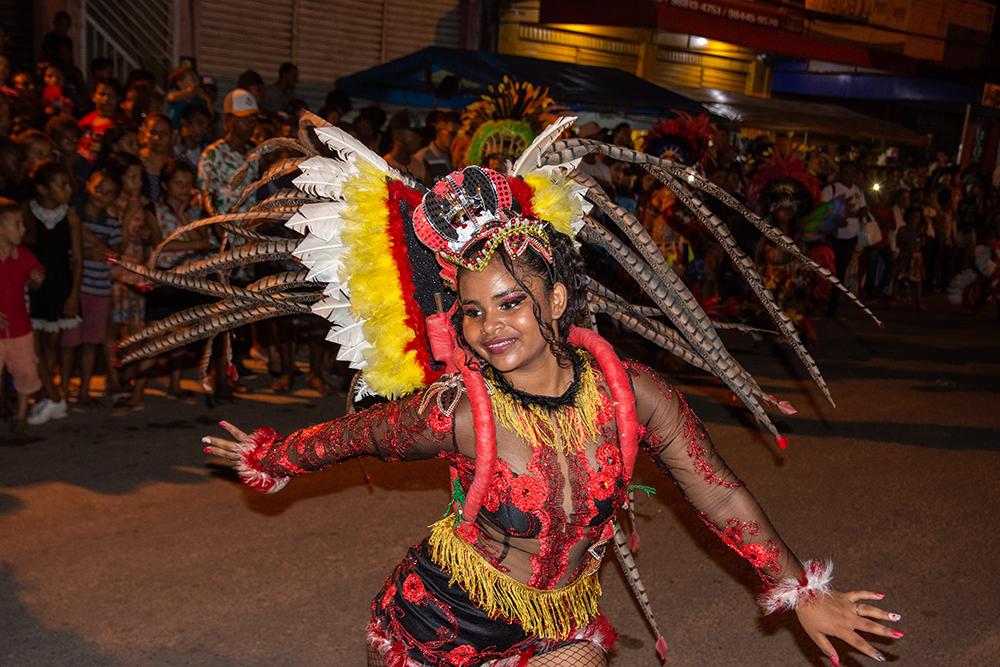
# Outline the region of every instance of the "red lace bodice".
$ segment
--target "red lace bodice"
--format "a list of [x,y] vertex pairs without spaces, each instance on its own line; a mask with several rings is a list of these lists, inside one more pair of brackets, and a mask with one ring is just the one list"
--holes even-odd
[[[497,464],[474,533],[476,549],[498,569],[531,586],[544,589],[562,586],[576,579],[592,561],[587,549],[610,534],[610,518],[624,502],[626,490],[610,392],[599,372],[594,370],[602,404],[598,419],[598,435],[576,453],[565,454],[543,446],[533,446],[497,425]],[[749,562],[768,584],[780,575],[797,577],[801,567],[753,497],[714,449],[704,429],[679,392],[646,367],[627,364],[635,393],[641,447],[678,485],[710,530]],[[445,389],[453,395],[426,400],[428,391],[441,391],[436,387],[329,422],[305,428],[286,437],[260,442],[251,462],[255,470],[278,479],[321,469],[358,456],[373,456],[388,462],[445,457],[457,472],[461,488],[467,491],[473,474],[475,449],[470,406],[462,395],[449,416],[439,407],[451,405],[456,387]]]

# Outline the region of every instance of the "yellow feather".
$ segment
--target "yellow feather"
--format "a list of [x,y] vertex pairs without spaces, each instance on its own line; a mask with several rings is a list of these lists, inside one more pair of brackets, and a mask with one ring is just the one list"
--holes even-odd
[[406,309],[397,268],[392,257],[388,227],[388,189],[384,175],[365,163],[358,162],[359,174],[346,183],[343,190],[345,199],[350,204],[344,209],[341,239],[348,250],[344,259],[344,272],[351,295],[351,309],[356,316],[365,320],[363,327],[365,338],[373,346],[363,354],[368,364],[364,372],[365,381],[378,394],[391,398],[411,392],[424,385],[424,375],[413,350],[405,350],[415,334],[406,324]]
[[570,182],[561,178],[557,181],[546,174],[541,172],[533,172],[525,175],[525,180],[533,191],[532,206],[537,216],[553,225],[556,230],[572,238],[574,234],[570,223],[582,216],[582,208],[578,197],[574,195]]

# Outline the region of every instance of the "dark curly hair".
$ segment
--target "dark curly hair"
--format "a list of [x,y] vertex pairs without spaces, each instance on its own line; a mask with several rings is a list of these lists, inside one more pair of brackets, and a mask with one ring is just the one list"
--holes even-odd
[[[544,228],[551,242],[553,254],[553,263],[551,267],[540,254],[530,247],[517,258],[511,258],[503,245],[498,246],[494,256],[498,256],[517,284],[531,299],[533,312],[543,338],[561,366],[570,367],[573,362],[573,348],[567,341],[570,325],[587,325],[589,312],[586,296],[585,268],[583,259],[573,246],[571,239],[546,223]],[[542,278],[546,291],[550,292],[557,283],[563,283],[567,292],[566,309],[557,322],[557,328],[542,319],[540,305],[532,292],[524,282],[525,276],[534,276]],[[460,345],[470,354],[470,360],[476,360],[475,355],[462,335],[462,310],[458,309],[452,319],[457,332]],[[482,244],[476,244],[468,249],[468,254],[475,254]]]

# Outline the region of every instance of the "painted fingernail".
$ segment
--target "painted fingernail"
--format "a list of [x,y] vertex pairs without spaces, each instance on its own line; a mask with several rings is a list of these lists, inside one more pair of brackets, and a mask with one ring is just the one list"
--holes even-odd
[[834,655],[828,657],[831,663],[834,667],[838,667],[840,666],[840,662],[838,656]]
[[202,443],[207,444],[211,444],[211,438],[207,436],[206,436],[201,439],[201,441]]
[[893,622],[897,622],[901,620],[901,615],[897,613],[889,613],[888,615],[888,619]]
[[886,660],[885,656],[880,652],[876,652],[874,656],[873,655],[873,659],[879,662],[885,662]]
[[206,447],[203,449],[203,453],[208,454],[212,453],[211,452],[211,448],[210,447]]
[[227,422],[223,420],[218,422],[219,426],[225,428],[229,426],[228,422]]
[[876,592],[874,596],[878,599],[882,599],[887,595],[883,592]]
[[894,638],[900,638],[904,637],[904,632],[897,630],[893,630],[891,633]]

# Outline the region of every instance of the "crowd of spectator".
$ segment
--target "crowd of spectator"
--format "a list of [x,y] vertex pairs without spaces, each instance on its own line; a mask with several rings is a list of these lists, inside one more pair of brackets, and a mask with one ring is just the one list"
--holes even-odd
[[[296,96],[297,67],[285,62],[270,86],[258,72],[248,69],[222,98],[212,79],[182,65],[161,82],[144,70],[131,71],[124,83],[114,78],[110,60],[94,59],[86,76],[72,63],[72,45],[60,20],[43,44],[43,59],[31,70],[10,72],[6,59],[0,56],[0,360],[7,403],[16,404],[12,425],[15,430],[66,416],[73,409],[111,409],[115,416],[143,409],[148,382],[161,383],[166,397],[190,403],[196,398],[181,387],[182,374],[196,364],[197,351],[175,351],[155,360],[117,367],[114,341],[199,301],[178,289],[151,286],[108,260],[148,263],[156,251],[155,268],[165,269],[202,258],[219,246],[215,233],[204,228],[159,246],[172,231],[205,216],[248,209],[256,200],[241,201],[240,191],[286,154],[271,152],[233,181],[252,146],[272,137],[296,135],[298,114],[309,106]],[[992,260],[998,236],[998,175],[958,169],[943,155],[830,144],[799,153],[820,182],[821,199],[829,203],[816,230],[810,227],[807,211],[760,210],[814,257],[870,300],[905,299],[920,307],[925,294],[947,289],[956,273],[977,267],[977,248],[986,247]],[[706,305],[734,319],[753,319],[744,288],[707,233],[647,172],[592,156],[580,164],[620,205],[638,215],[666,256]],[[455,111],[435,111],[420,120],[406,109],[389,115],[376,105],[355,110],[345,94],[333,90],[316,113],[384,156],[389,164],[428,185],[453,169],[452,145],[461,122]],[[296,345],[308,350],[307,386],[321,394],[345,380],[324,340],[327,323],[312,316],[261,323],[236,335],[236,366],[247,376],[243,361],[255,357],[272,373],[271,389],[284,393],[294,388]],[[713,157],[700,165],[708,177],[753,206],[747,186],[767,151],[798,149],[759,140],[732,144],[721,140]],[[765,248],[756,229],[712,200],[711,209],[734,226],[736,241],[768,276],[768,265],[787,265],[789,257]],[[581,135],[642,149],[641,135],[625,124],[605,129],[592,122],[580,128]],[[225,400],[247,389],[218,363],[203,386],[212,400]],[[837,294],[815,289],[810,308],[837,314]],[[261,198],[288,184],[291,175],[262,189]],[[768,285],[781,293],[787,276]],[[590,252],[590,261],[603,261],[598,252]]]

